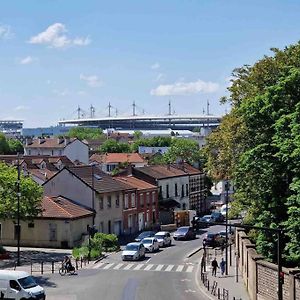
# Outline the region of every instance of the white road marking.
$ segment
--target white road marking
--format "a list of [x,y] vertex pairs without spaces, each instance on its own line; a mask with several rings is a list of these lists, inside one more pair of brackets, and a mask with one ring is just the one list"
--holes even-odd
[[192,272],[194,267],[192,266],[188,266],[187,270],[186,271],[186,272],[191,273]]
[[140,270],[144,265],[145,264],[139,264],[132,270]]
[[150,262],[151,258],[149,258],[146,262],[146,263]]
[[189,289],[184,291],[187,293],[195,293],[197,291]]
[[143,270],[148,271],[153,267],[153,264],[148,264],[150,265],[146,265],[148,266]]
[[188,279],[181,279],[181,282],[190,282],[192,280]]
[[105,263],[101,262],[97,264],[96,264],[91,268],[93,269],[97,269],[102,267]]
[[135,265],[133,264],[129,264],[122,270],[128,270],[133,266]]
[[116,264],[113,263],[111,264],[107,264],[103,269],[107,270],[108,269],[112,267],[112,266]]
[[157,266],[155,270],[156,271],[161,271],[164,266],[164,265],[161,264]]
[[117,270],[121,268],[124,264],[125,263],[121,263],[119,264],[112,269]]
[[184,266],[183,265],[179,265],[176,270],[176,272],[181,272],[183,270]]
[[174,266],[175,265],[168,265],[166,269],[165,270],[166,272],[170,272]]

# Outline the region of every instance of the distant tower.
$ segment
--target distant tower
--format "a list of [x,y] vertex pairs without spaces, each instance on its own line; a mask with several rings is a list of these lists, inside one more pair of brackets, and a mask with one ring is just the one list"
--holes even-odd
[[134,100],[132,105],[133,109],[132,115],[135,116],[136,116],[136,105]]
[[109,101],[108,110],[108,116],[111,117],[111,109],[112,107],[110,102]]
[[211,114],[210,113],[209,109],[210,105],[209,100],[207,100],[207,115]]
[[81,109],[79,105],[78,104],[77,113],[77,118],[80,119],[81,115]]
[[95,108],[91,103],[90,110],[90,118],[94,118],[95,116]]
[[204,116],[205,114],[205,110],[203,106],[203,112],[202,110],[203,114]]
[[172,110],[171,101],[170,99],[168,105],[169,108],[168,115],[171,115],[172,114]]
[[118,114],[118,109],[116,107],[115,111],[115,115],[117,118]]

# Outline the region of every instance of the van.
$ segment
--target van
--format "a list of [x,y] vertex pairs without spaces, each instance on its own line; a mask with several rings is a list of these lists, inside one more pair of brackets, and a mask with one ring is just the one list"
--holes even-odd
[[27,299],[34,300],[45,300],[46,298],[45,293],[43,288],[36,283],[32,276],[31,276],[26,272],[22,271],[18,271],[0,270],[0,299],[6,299],[23,300]]

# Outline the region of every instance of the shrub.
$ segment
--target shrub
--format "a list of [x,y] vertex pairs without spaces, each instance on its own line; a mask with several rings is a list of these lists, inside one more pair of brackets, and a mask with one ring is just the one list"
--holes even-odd
[[103,249],[108,252],[110,252],[115,251],[119,249],[118,240],[117,236],[114,234],[108,234],[100,233],[96,233],[93,239],[92,240],[93,245],[95,245],[95,248],[102,249]]

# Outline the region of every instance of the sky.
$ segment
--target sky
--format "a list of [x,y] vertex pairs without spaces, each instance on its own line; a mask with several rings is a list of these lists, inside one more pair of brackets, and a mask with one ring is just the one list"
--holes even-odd
[[137,114],[168,114],[168,101],[172,102],[172,112],[179,114],[198,114],[207,113],[207,100],[210,104],[210,114],[219,115],[224,114],[230,107],[218,104],[220,97],[226,95],[233,69],[246,64],[252,64],[265,55],[271,55],[270,48],[274,47],[281,48],[297,42],[300,38],[300,0],[253,0],[249,1],[213,0],[118,0],[103,1],[99,0],[79,1],[61,0],[1,0],[0,8],[0,119],[24,119],[24,127],[36,127],[56,125],[59,120],[77,118],[76,110],[79,105],[83,110],[83,115],[88,117],[91,104],[95,107],[97,116],[108,116],[108,102],[112,105],[112,115],[131,115],[133,100],[137,106]]

